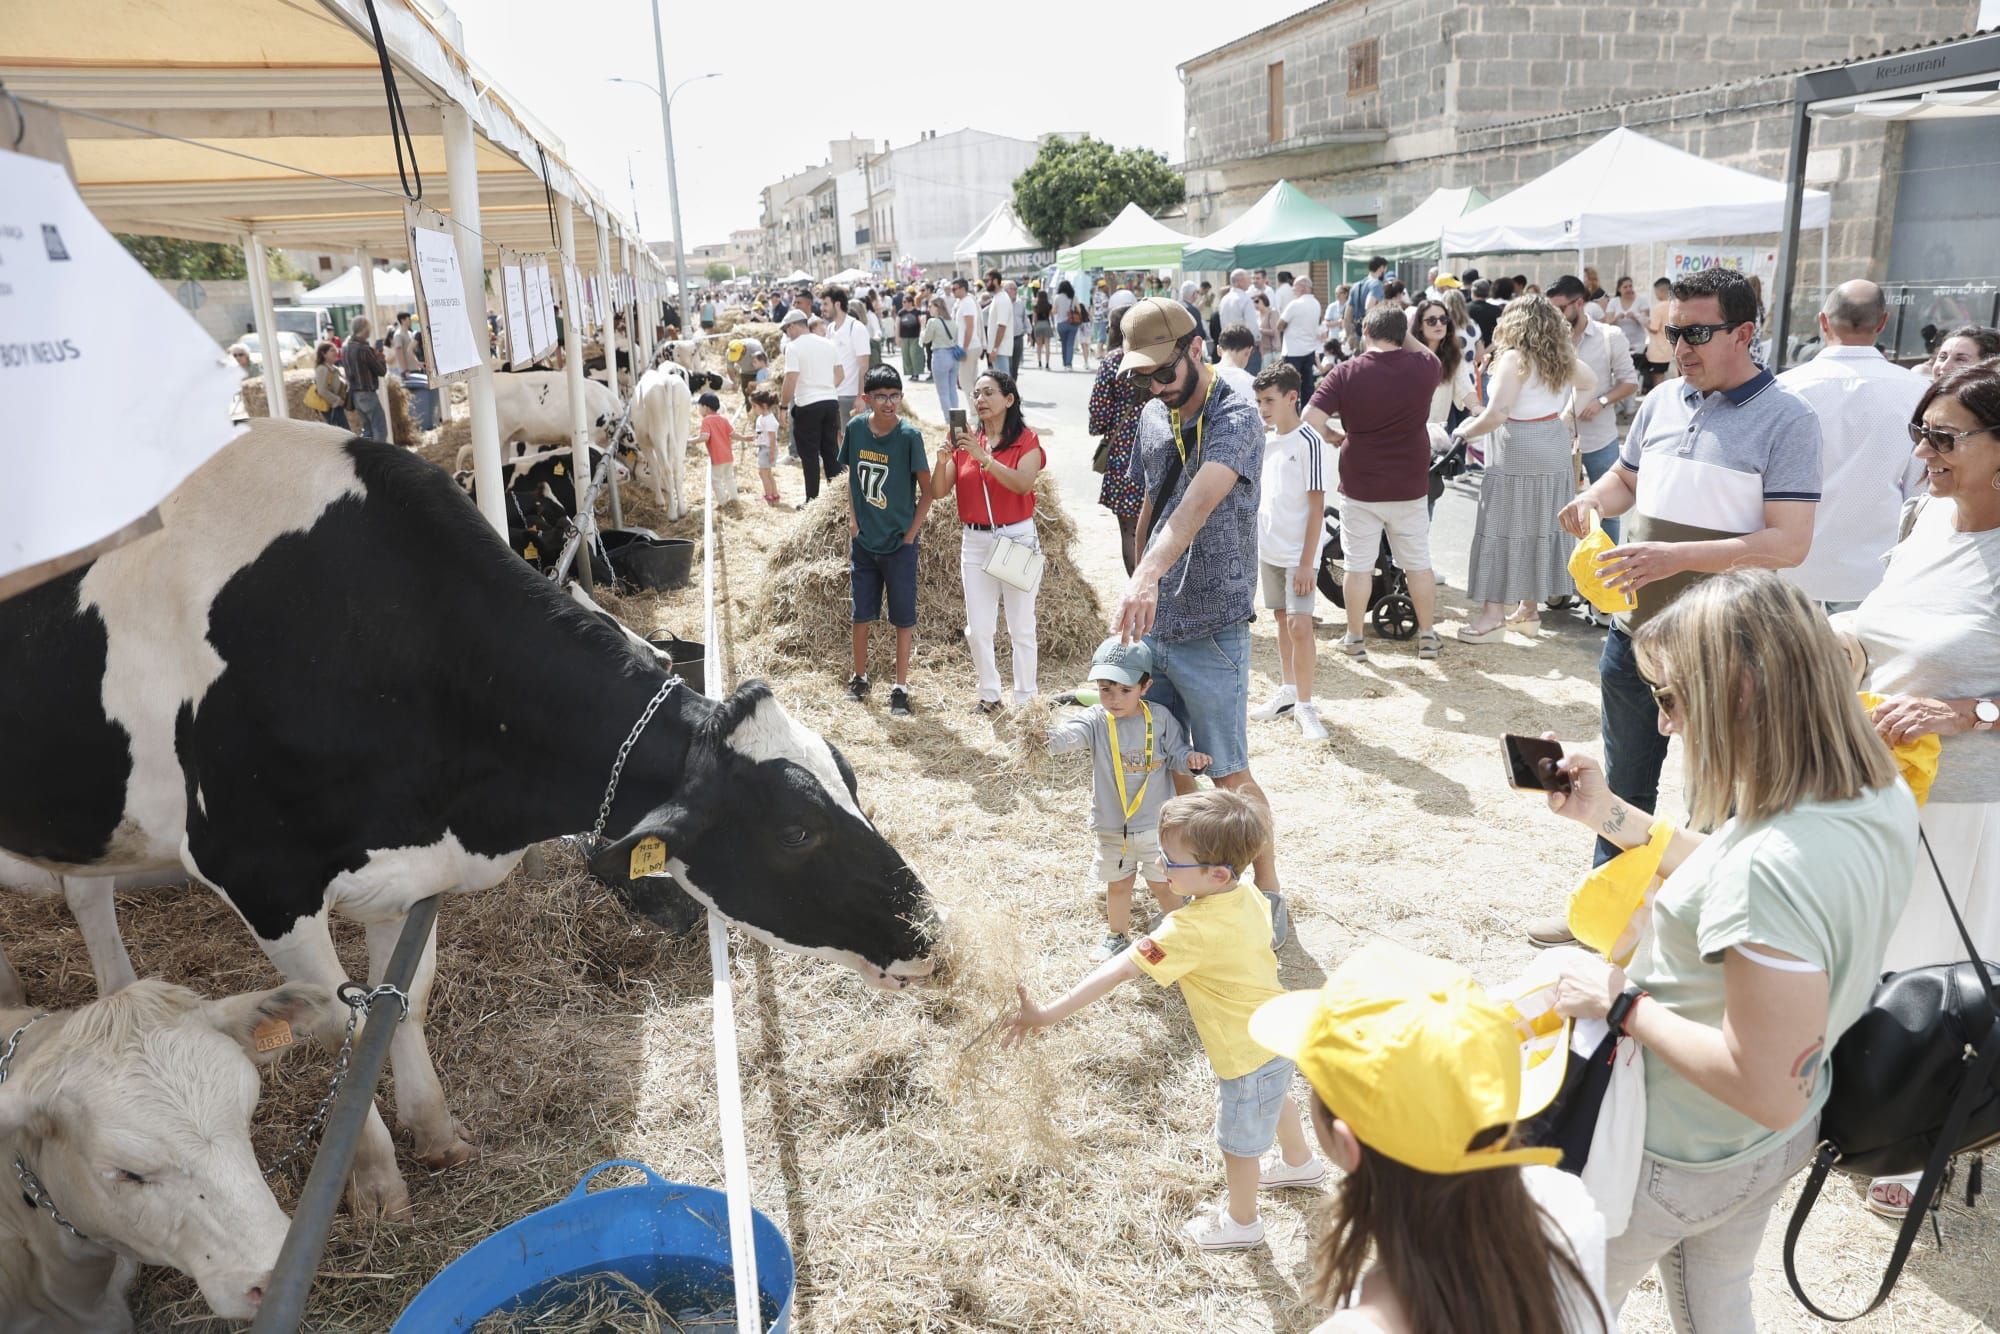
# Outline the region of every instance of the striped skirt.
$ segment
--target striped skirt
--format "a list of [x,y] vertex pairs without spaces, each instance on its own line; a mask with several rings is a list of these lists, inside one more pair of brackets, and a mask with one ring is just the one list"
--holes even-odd
[[1571,594],[1574,587],[1566,568],[1571,542],[1557,522],[1558,511],[1577,495],[1568,427],[1557,417],[1543,421],[1506,423],[1493,434],[1482,481],[1469,567],[1468,594],[1473,602],[1542,601]]

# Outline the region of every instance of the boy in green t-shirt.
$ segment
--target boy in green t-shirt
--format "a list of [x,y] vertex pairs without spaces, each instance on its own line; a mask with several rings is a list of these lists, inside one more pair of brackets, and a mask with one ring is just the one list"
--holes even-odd
[[920,431],[900,419],[903,383],[896,368],[883,366],[870,370],[862,384],[869,415],[850,419],[844,429],[839,458],[849,477],[851,551],[850,565],[853,629],[853,673],[848,686],[849,697],[860,700],[868,693],[867,656],[871,624],[879,617],[885,592],[896,640],[895,683],[891,692],[891,715],[901,718],[912,715],[907,686],[916,619],[918,536],[930,505],[928,460]]
[[[1289,1059],[1273,1056],[1250,1037],[1249,1017],[1266,1001],[1283,993],[1271,944],[1271,911],[1264,893],[1242,885],[1239,877],[1272,836],[1268,808],[1230,789],[1213,789],[1172,798],[1159,810],[1161,861],[1170,890],[1190,899],[1129,949],[1111,958],[1051,1005],[1037,1006],[1024,986],[1017,986],[1021,1009],[1002,1033],[1002,1048],[1018,1045],[1029,1033],[1061,1020],[1142,973],[1164,986],[1178,983],[1218,1082],[1216,1134],[1225,1161],[1227,1197],[1185,1223],[1183,1233],[1203,1250],[1243,1249],[1262,1242],[1266,1230],[1255,1203],[1257,1190],[1319,1185],[1327,1170],[1308,1145],[1299,1107],[1289,1092],[1295,1067]],[[1264,1161],[1275,1140],[1281,1153]]]

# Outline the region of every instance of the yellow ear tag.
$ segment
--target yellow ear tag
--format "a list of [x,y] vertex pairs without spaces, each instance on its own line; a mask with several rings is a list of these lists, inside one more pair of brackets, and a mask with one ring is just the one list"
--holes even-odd
[[539,559],[539,553],[535,544],[531,542],[525,545],[522,553],[524,558],[531,561]]
[[559,462],[554,465],[553,472],[554,476],[561,476],[565,475],[565,465]]
[[293,1030],[287,1021],[281,1018],[270,1018],[259,1023],[252,1030],[253,1048],[259,1054],[282,1049],[293,1044],[294,1040]]
[[629,873],[632,878],[666,874],[667,848],[663,841],[650,835],[633,846],[630,856]]

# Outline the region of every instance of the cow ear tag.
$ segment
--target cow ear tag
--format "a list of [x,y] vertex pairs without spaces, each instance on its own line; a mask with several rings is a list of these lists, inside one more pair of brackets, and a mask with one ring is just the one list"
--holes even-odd
[[566,472],[564,464],[559,462],[554,465],[553,472],[554,476],[563,476]]
[[252,1030],[253,1049],[260,1054],[280,1050],[294,1044],[294,1033],[286,1019],[274,1017],[258,1023]]
[[532,561],[539,559],[539,554],[538,549],[535,544],[531,542],[524,546],[522,554],[525,559]]
[[630,856],[629,875],[635,879],[647,876],[666,874],[667,847],[659,837],[648,836],[633,846]]

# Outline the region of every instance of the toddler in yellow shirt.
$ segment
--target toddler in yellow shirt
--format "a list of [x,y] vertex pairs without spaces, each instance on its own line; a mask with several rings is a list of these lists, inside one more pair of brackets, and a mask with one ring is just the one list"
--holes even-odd
[[[1144,974],[1163,986],[1178,984],[1218,1081],[1216,1134],[1226,1167],[1227,1197],[1188,1220],[1183,1233],[1204,1250],[1246,1249],[1261,1242],[1266,1231],[1255,1201],[1258,1189],[1319,1185],[1327,1171],[1307,1142],[1300,1110],[1290,1091],[1295,1068],[1291,1060],[1273,1056],[1250,1037],[1249,1018],[1262,1003],[1282,993],[1271,943],[1271,912],[1265,895],[1240,883],[1240,877],[1272,835],[1267,807],[1232,790],[1214,789],[1172,798],[1160,810],[1158,830],[1162,864],[1169,889],[1191,900],[1127,949],[1106,961],[1060,999],[1041,1007],[1019,986],[1020,1009],[1003,1034],[1002,1047],[1010,1047],[1095,1001],[1119,984]],[[1275,1141],[1280,1152],[1265,1161]]]

